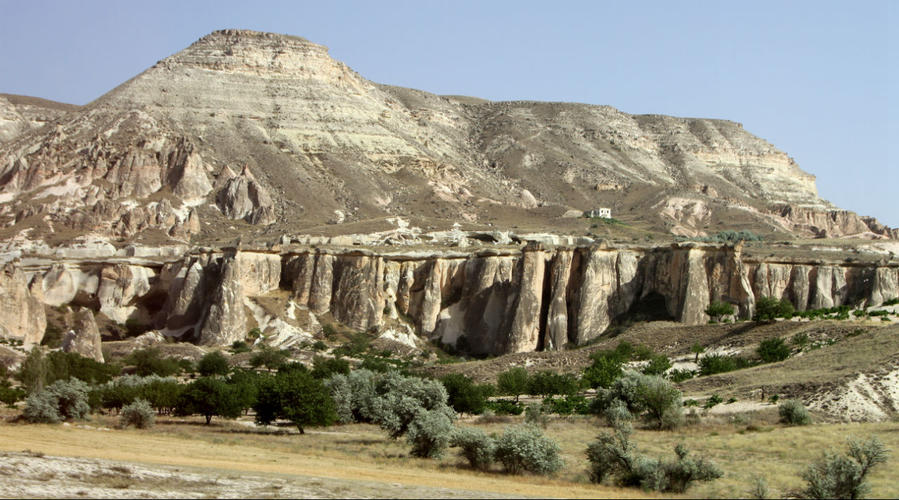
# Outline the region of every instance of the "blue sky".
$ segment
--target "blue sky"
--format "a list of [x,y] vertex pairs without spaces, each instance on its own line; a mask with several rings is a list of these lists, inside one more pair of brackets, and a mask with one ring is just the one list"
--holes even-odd
[[234,1],[0,1],[0,92],[30,95],[79,104],[89,102],[155,63],[217,28],[244,28],[298,35],[328,46],[331,54],[371,80],[444,94],[464,94],[496,100],[523,99],[607,104],[628,112],[731,119],[793,156],[804,170],[817,176],[820,195],[843,208],[874,216],[893,227],[899,226],[897,203],[899,118],[899,77],[899,1],[813,2],[790,1],[764,2],[683,1],[633,2],[589,1],[313,1],[260,2]]

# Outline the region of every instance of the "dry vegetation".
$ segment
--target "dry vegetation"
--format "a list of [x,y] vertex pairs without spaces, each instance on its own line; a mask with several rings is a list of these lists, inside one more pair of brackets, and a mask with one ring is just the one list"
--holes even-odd
[[[253,496],[431,496],[642,497],[645,492],[588,483],[584,448],[603,428],[599,420],[592,417],[553,418],[545,432],[560,443],[566,467],[553,478],[504,475],[496,470],[487,473],[468,470],[453,453],[440,460],[410,458],[404,441],[393,441],[372,425],[337,426],[309,431],[304,437],[281,429],[257,429],[244,422],[227,422],[206,427],[193,420],[164,419],[152,430],[116,430],[110,417],[96,417],[86,426],[0,424],[0,449],[11,453],[27,450],[50,457],[81,457],[102,462],[83,474],[81,489],[92,485],[88,497],[112,489],[131,488],[131,496],[142,488],[163,493],[215,492],[230,479],[242,478],[253,484],[231,487]],[[683,442],[696,452],[715,460],[725,472],[723,479],[702,484],[687,492],[692,497],[746,497],[756,475],[765,477],[774,495],[785,495],[801,485],[800,471],[827,450],[843,448],[847,437],[878,436],[890,450],[899,450],[899,423],[847,424],[821,424],[804,427],[786,427],[775,423],[776,417],[772,411],[752,415],[706,416],[701,422],[673,432],[637,431],[634,438],[640,452],[656,456],[670,456],[675,444]],[[893,460],[871,475],[872,497],[896,497],[899,493]],[[501,432],[504,426],[522,419],[509,417],[486,423],[475,418],[459,424],[476,425],[488,432]],[[119,468],[152,468],[153,474],[124,474],[111,469],[117,463]],[[180,482],[152,485],[162,474],[180,478]],[[45,480],[67,481],[65,474],[46,473]],[[264,491],[256,488],[267,481],[283,489]],[[64,497],[76,495],[78,491],[62,489]],[[13,475],[2,471],[8,482]],[[317,480],[318,489],[309,485]]]

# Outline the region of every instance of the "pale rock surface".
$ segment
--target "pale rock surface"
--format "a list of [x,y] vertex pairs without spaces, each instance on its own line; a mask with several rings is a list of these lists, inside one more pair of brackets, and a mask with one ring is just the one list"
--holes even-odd
[[22,341],[26,349],[39,344],[43,338],[46,327],[46,317],[43,304],[31,294],[27,285],[25,274],[15,263],[4,265],[0,272],[0,337]]
[[99,362],[104,362],[104,359],[101,346],[101,337],[92,310],[85,308],[81,308],[74,313],[74,318],[72,328],[64,335],[62,346],[63,351],[76,353],[84,357],[93,359]]
[[220,276],[217,286],[213,289],[211,301],[200,331],[199,344],[210,346],[224,346],[245,338],[248,332],[244,301],[245,297],[241,281],[240,261],[233,255],[224,256],[219,272]]

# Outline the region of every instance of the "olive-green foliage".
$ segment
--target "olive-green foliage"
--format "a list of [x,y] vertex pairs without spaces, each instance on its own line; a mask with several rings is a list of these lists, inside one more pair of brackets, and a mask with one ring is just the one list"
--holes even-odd
[[80,420],[86,418],[91,409],[88,403],[88,385],[77,379],[59,380],[41,390],[33,392],[26,400],[24,416],[31,423],[55,423],[61,420]]
[[233,389],[241,411],[245,411],[253,407],[257,399],[259,387],[266,378],[266,375],[255,371],[236,368],[232,371],[227,380],[227,382]]
[[463,374],[454,373],[443,376],[440,380],[446,389],[448,396],[448,403],[456,412],[463,413],[478,414],[482,413],[487,403],[487,398],[493,393],[493,386],[489,385],[480,385],[476,384],[468,377]]
[[20,388],[12,387],[11,383],[8,380],[4,379],[0,381],[0,401],[9,407],[14,408],[16,403],[24,398],[26,394],[24,390]]
[[322,381],[313,377],[310,372],[304,369],[280,370],[276,375],[267,378],[260,384],[255,407],[257,423],[267,425],[280,417],[292,422],[302,435],[306,426],[316,426],[329,425],[335,422],[337,418],[333,401]]
[[499,394],[514,396],[517,403],[520,395],[526,393],[528,389],[529,377],[527,370],[521,367],[514,367],[499,374],[497,380],[497,389]]
[[772,297],[760,297],[756,303],[756,308],[753,317],[753,321],[760,322],[769,322],[773,321],[777,318],[784,318],[788,319],[792,317],[794,313],[794,307],[788,300],[784,299],[779,300]]
[[844,455],[832,453],[827,453],[820,459],[811,465],[803,472],[802,477],[806,482],[806,487],[799,493],[799,497],[810,498],[836,498],[855,499],[862,498],[869,492],[869,487],[866,482],[867,475],[873,467],[885,463],[888,458],[888,451],[875,436],[865,441],[849,440],[849,453]]
[[702,357],[699,362],[700,368],[699,373],[704,376],[727,372],[754,366],[750,360],[734,355],[713,354]]
[[455,412],[447,405],[448,395],[444,386],[438,381],[409,376],[407,377],[395,372],[388,372],[377,376],[375,380],[374,397],[369,405],[373,422],[389,433],[391,437],[395,439],[405,434],[414,418],[422,411],[435,411],[443,413],[451,420],[455,420]]
[[234,387],[218,377],[200,377],[186,386],[182,392],[176,409],[177,413],[183,415],[201,414],[205,417],[208,426],[213,416],[218,416],[231,419],[236,418],[242,413],[241,401]]
[[658,429],[674,428],[680,425],[683,421],[681,393],[671,382],[660,377],[641,374],[633,371],[628,371],[620,378],[615,381],[610,388],[597,394],[597,398],[605,401],[605,407],[610,407],[615,400],[620,400],[632,414],[641,416],[651,426]]
[[662,375],[672,366],[670,361],[667,356],[659,354],[660,355],[653,355],[647,365],[642,368],[642,373],[649,375]]
[[487,402],[485,409],[488,409],[498,415],[519,415],[524,412],[524,408],[520,402],[503,399],[495,399]]
[[45,355],[42,349],[35,346],[26,358],[16,376],[28,392],[37,390],[56,381],[76,378],[91,383],[105,383],[121,372],[121,368],[115,364],[104,364],[78,354],[55,351]]
[[545,398],[542,403],[542,408],[544,412],[565,415],[577,414],[584,415],[591,413],[590,404],[586,397],[579,395],[569,395],[562,398]]
[[406,433],[407,440],[411,446],[411,455],[423,458],[438,458],[442,456],[449,444],[453,427],[453,420],[447,413],[439,410],[422,410],[417,413],[410,423]]
[[675,448],[676,461],[665,461],[638,454],[635,447],[630,440],[632,429],[629,423],[623,420],[617,420],[612,433],[605,432],[599,435],[596,441],[588,446],[586,453],[590,466],[589,473],[591,481],[599,483],[608,478],[614,480],[619,486],[638,486],[647,490],[681,493],[687,490],[694,481],[709,481],[720,477],[724,474],[714,463],[703,458],[693,458],[684,444],[678,444]]
[[485,470],[489,469],[494,457],[495,447],[495,441],[493,437],[489,436],[481,429],[470,427],[461,427],[454,430],[451,436],[450,442],[450,446],[460,448],[459,455],[467,460],[472,469]]
[[762,361],[768,363],[782,361],[788,358],[791,352],[789,346],[788,347],[782,338],[771,338],[762,341],[756,351]]
[[147,400],[158,412],[169,413],[178,405],[180,395],[184,387],[175,378],[152,375],[144,377],[133,375],[126,375],[116,378],[106,383],[92,388],[90,394],[91,407],[119,410],[137,399]]
[[503,434],[496,439],[494,457],[502,464],[505,471],[512,474],[519,474],[526,471],[538,474],[551,474],[562,468],[563,462],[559,455],[560,447],[556,442],[544,436],[539,428],[529,425],[506,428]]
[[625,360],[619,355],[613,351],[597,351],[591,355],[593,362],[584,372],[583,379],[586,384],[593,388],[608,388],[617,379],[623,374],[623,365]]
[[711,317],[712,317],[713,321],[720,322],[722,317],[733,315],[735,312],[733,305],[726,302],[717,302],[717,301],[710,304],[704,312]]
[[556,395],[571,395],[577,392],[579,383],[577,378],[570,374],[561,374],[547,370],[543,370],[535,373],[528,378],[527,393],[533,395],[539,395],[544,397],[548,397]]
[[227,375],[230,370],[230,365],[227,358],[219,351],[213,351],[204,355],[197,364],[197,371],[202,376]]
[[811,423],[811,418],[806,408],[800,401],[793,399],[789,399],[782,402],[778,405],[778,410],[780,418],[780,422],[790,425],[807,425]]
[[266,345],[263,345],[261,349],[252,356],[249,361],[250,365],[254,368],[264,367],[270,370],[276,370],[285,363],[288,357],[288,353],[285,351],[276,349]]
[[335,374],[346,374],[350,373],[350,364],[347,360],[336,357],[330,358],[331,357],[314,356],[313,361],[312,377],[319,379],[326,379]]
[[377,396],[375,390],[375,384],[376,376],[374,372],[366,369],[352,370],[349,374],[336,374],[324,382],[334,402],[338,422],[343,423],[362,422],[367,423],[373,420],[373,412],[371,408],[372,403]]
[[45,329],[45,332],[40,344],[53,349],[61,348],[64,332],[57,326],[48,324]]
[[135,401],[123,407],[121,412],[120,421],[120,425],[123,427],[133,426],[139,429],[149,428],[155,425],[155,414],[149,402],[142,399],[136,399]]
[[42,349],[38,347],[33,347],[21,365],[15,376],[22,384],[27,393],[37,392],[43,389],[46,383],[47,376],[49,369],[49,364]]
[[238,354],[236,353],[250,352],[253,348],[245,341],[241,340],[237,340],[232,343],[231,348],[232,353]]
[[159,348],[148,348],[146,349],[136,350],[125,359],[125,363],[134,366],[134,374],[141,376],[157,375],[163,377],[174,375],[181,372],[182,368],[178,361],[174,359],[163,357]]

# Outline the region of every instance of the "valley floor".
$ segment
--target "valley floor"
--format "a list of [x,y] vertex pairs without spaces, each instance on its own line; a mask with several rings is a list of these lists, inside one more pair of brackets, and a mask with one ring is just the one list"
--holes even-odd
[[[161,418],[153,429],[120,431],[111,417],[98,416],[83,424],[31,425],[0,422],[0,497],[319,497],[410,497],[433,498],[474,497],[579,497],[586,498],[659,496],[638,490],[588,483],[584,448],[604,428],[595,417],[552,418],[545,433],[560,443],[566,467],[554,478],[506,475],[496,470],[486,473],[467,470],[451,450],[442,460],[410,459],[405,441],[393,441],[374,426],[360,424],[308,430],[305,436],[284,429],[256,428],[246,421],[215,421],[207,427],[194,420]],[[844,451],[846,438],[877,435],[892,452],[891,461],[872,472],[870,497],[899,497],[899,486],[894,479],[899,448],[899,422],[855,424],[820,424],[803,427],[785,427],[775,423],[776,415],[765,411],[752,414],[702,417],[702,421],[673,432],[638,430],[634,437],[638,450],[649,455],[671,457],[674,445],[683,441],[694,452],[712,459],[726,472],[724,477],[712,483],[701,483],[686,493],[691,497],[746,497],[756,477],[765,477],[772,496],[786,496],[803,485],[799,473],[826,450]],[[488,422],[470,418],[458,425],[475,425],[489,432],[501,432],[505,426],[520,422],[520,417],[495,417]]]

